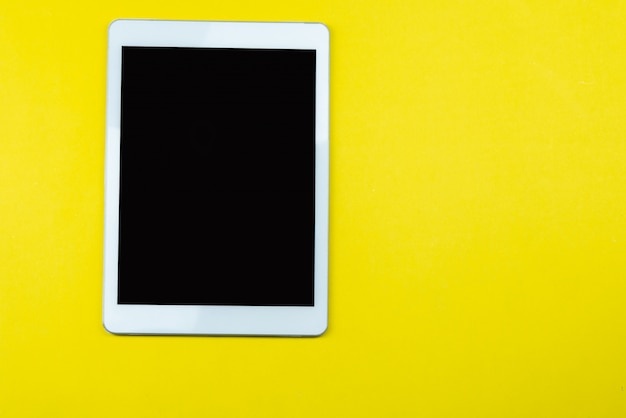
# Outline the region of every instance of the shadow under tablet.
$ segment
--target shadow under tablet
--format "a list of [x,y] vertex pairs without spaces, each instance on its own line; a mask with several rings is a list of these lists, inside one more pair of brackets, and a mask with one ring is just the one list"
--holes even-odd
[[315,50],[122,47],[122,64],[120,215],[118,304],[168,304],[313,306],[315,175]]

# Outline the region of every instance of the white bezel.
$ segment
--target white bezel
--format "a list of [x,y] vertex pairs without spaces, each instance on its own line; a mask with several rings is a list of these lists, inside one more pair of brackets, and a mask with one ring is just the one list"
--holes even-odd
[[[109,26],[107,81],[104,261],[103,324],[109,332],[119,334],[179,334],[315,336],[323,333],[327,326],[328,298],[328,204],[329,180],[329,34],[325,25],[318,23],[275,23],[136,20],[116,20]],[[121,46],[254,48],[269,49],[316,49],[316,137],[314,297],[315,307],[275,306],[140,305],[117,304],[119,208],[121,68]]]

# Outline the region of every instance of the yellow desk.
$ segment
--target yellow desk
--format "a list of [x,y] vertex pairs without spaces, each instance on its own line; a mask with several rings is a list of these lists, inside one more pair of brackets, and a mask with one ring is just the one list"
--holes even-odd
[[[109,1],[100,3],[30,0],[0,4],[0,417],[525,417],[626,417],[626,9],[620,2],[546,1],[241,1]],[[330,330],[317,339],[261,338],[122,337],[107,334],[101,324],[106,31],[109,21],[122,17],[219,20],[323,21],[331,30],[331,159]]]

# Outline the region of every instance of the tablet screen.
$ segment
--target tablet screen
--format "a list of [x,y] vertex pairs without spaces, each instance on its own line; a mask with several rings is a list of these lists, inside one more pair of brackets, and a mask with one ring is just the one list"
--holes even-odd
[[118,304],[297,306],[314,306],[315,136],[315,88],[316,50],[146,47],[122,47],[119,258],[118,265]]

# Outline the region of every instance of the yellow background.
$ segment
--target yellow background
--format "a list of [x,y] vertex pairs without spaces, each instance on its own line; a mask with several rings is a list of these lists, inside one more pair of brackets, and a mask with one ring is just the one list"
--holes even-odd
[[[207,0],[86,2],[27,0],[0,4],[0,417],[123,417],[253,416],[258,417],[626,417],[626,5],[616,1],[217,1]],[[122,17],[217,20],[323,21],[331,30],[331,151],[330,328],[323,337],[310,339],[268,338],[122,337],[110,335],[101,326],[101,295],[106,58],[107,26],[111,20]]]

